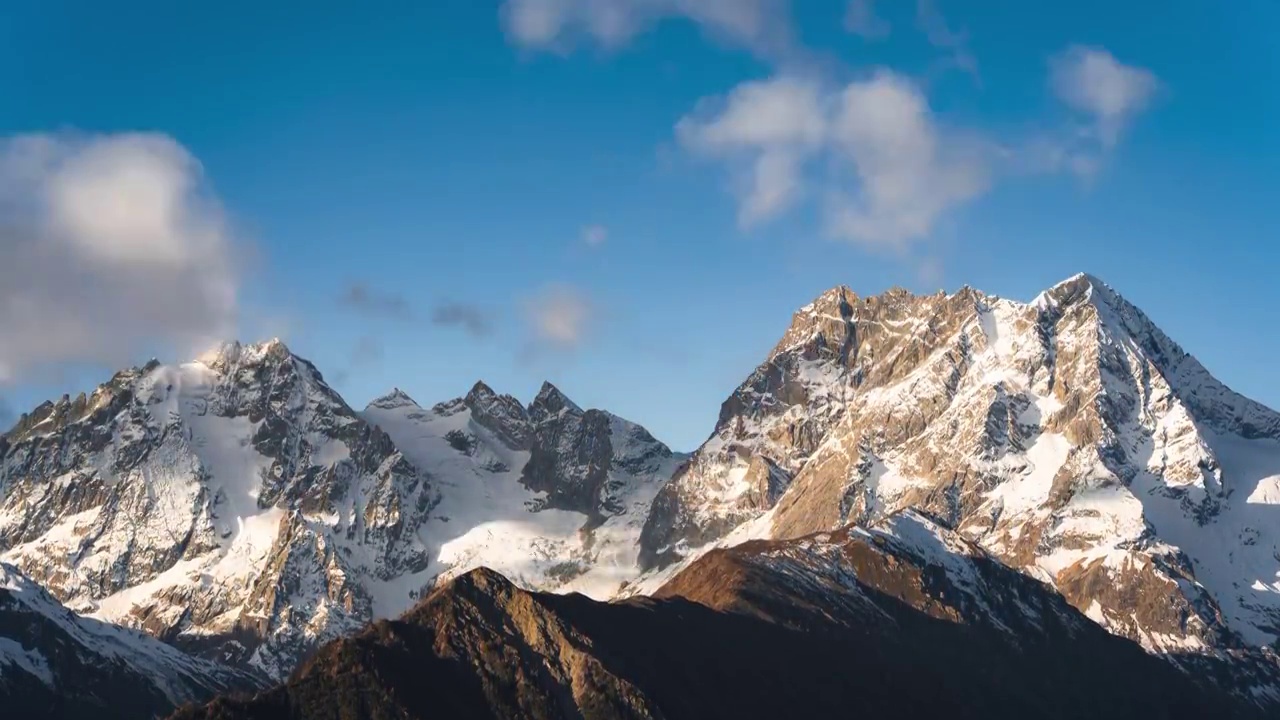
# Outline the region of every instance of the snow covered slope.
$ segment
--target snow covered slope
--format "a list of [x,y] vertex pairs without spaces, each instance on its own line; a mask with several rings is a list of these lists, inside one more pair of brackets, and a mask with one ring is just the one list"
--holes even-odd
[[465,398],[424,412],[401,393],[377,400],[364,416],[351,409],[310,364],[274,341],[257,345],[228,344],[194,362],[169,367],[156,363],[120,373],[90,395],[41,405],[0,440],[0,557],[22,569],[75,611],[150,633],[189,651],[282,677],[316,645],[408,608],[442,574],[457,573],[483,563],[498,566],[540,587],[572,587],[611,596],[635,565],[636,539],[650,501],[679,458],[637,426],[598,410],[583,411],[549,385],[528,408],[481,385]]
[[899,289],[867,299],[837,287],[798,311],[776,348],[724,403],[712,437],[689,458],[674,454],[642,428],[603,411],[582,409],[549,383],[529,405],[479,384],[464,397],[425,408],[397,390],[355,413],[313,368],[278,343],[227,346],[195,363],[123,371],[91,396],[41,405],[0,440],[0,557],[19,566],[74,610],[138,628],[189,649],[283,676],[306,651],[373,618],[398,615],[439,581],[484,564],[528,587],[611,598],[653,591],[706,551],[755,539],[791,539],[923,513],[948,533],[1055,589],[1090,619],[1193,672],[1217,673],[1224,660],[1236,667],[1236,691],[1280,698],[1280,415],[1227,389],[1119,294],[1091,276],[1080,274],[1023,303],[969,289],[920,297]]
[[408,458],[432,477],[441,499],[424,524],[423,535],[428,538],[443,579],[482,565],[493,568],[526,587],[581,592],[603,600],[618,594],[622,584],[637,576],[638,536],[654,496],[682,459],[639,426],[603,411],[583,410],[548,383],[527,409],[511,396],[499,395],[480,382],[464,397],[424,409],[399,390],[370,403],[363,416],[387,432]]
[[725,403],[715,433],[658,496],[645,526],[640,557],[652,574],[633,588],[646,591],[706,549],[755,537],[788,538],[876,520],[912,507],[924,510],[1010,565],[1056,586],[1071,603],[1108,629],[1185,664],[1201,656],[1236,657],[1263,667],[1246,691],[1280,695],[1273,646],[1280,638],[1280,415],[1227,389],[1121,296],[1091,276],[1080,274],[1024,304],[966,289],[951,295],[915,296],[899,290],[866,299],[838,287],[796,313],[791,327],[769,357]]
[[4,439],[0,469],[0,544],[3,554],[75,611],[136,628],[213,658],[248,663],[275,676],[288,671],[297,656],[320,641],[358,628],[371,616],[371,599],[383,585],[426,569],[431,560],[414,524],[438,500],[425,476],[399,454],[386,434],[366,424],[326,385],[316,369],[275,341],[251,347],[230,343],[196,362],[175,366],[152,365],[120,373],[89,396],[45,404],[24,418]]
[[1210,682],[1196,682],[1122,638],[1106,633],[1048,587],[1005,566],[920,513],[904,512],[873,525],[786,541],[756,541],[703,555],[653,597],[600,603],[583,596],[528,592],[488,569],[476,569],[442,585],[398,621],[373,624],[356,636],[329,644],[284,684],[251,698],[225,699],[175,715],[183,720],[423,718],[582,718],[690,720],[768,718],[1077,718],[1131,720],[1135,718],[1249,720],[1271,716],[1224,694]]
[[197,659],[148,636],[72,613],[11,565],[0,563],[0,705],[7,717],[142,718],[163,714],[184,702],[205,700],[216,694],[236,690],[252,690],[265,680],[210,661]]

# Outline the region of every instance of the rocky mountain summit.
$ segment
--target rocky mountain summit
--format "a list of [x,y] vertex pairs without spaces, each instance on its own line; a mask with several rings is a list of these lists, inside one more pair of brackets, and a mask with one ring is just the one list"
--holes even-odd
[[1269,670],[1245,691],[1277,697],[1275,648],[1280,622],[1280,415],[1227,389],[1119,294],[1092,276],[1079,274],[1024,304],[965,288],[956,293],[918,296],[897,290],[863,299],[844,287],[833,289],[796,313],[790,327],[763,364],[725,401],[714,434],[657,497],[642,536],[641,560],[647,568],[677,567],[711,546],[756,537],[791,538],[882,518],[908,508],[922,509],[1008,565],[1051,584],[1079,609],[1106,628],[1178,661],[1244,655]]
[[[794,631],[871,632],[859,623],[895,628],[863,600],[888,594],[935,620],[959,623],[989,637],[1042,637],[1045,648],[1071,645],[1081,617],[1169,662],[1206,693],[1210,684],[1265,708],[1280,708],[1280,415],[1226,388],[1121,295],[1092,276],[1079,274],[1022,303],[973,290],[917,296],[899,289],[869,298],[835,287],[798,311],[777,345],[725,402],[709,439],[689,457],[671,451],[643,428],[602,410],[583,409],[549,383],[528,404],[479,383],[462,397],[425,407],[397,389],[356,412],[326,384],[318,371],[279,343],[228,345],[192,363],[125,370],[90,395],[41,405],[0,439],[0,558],[16,565],[74,611],[141,630],[196,654],[283,678],[314,650],[377,619],[394,618],[443,585],[482,565],[528,590],[582,593],[600,601],[667,593]],[[670,710],[625,670],[608,695]],[[692,583],[702,577],[755,578],[747,586]],[[593,631],[554,647],[599,641]],[[756,558],[727,571],[725,557]],[[879,547],[889,560],[859,564]],[[634,599],[627,613],[661,602]],[[671,630],[663,619],[651,627],[657,638]],[[568,623],[557,611],[536,622]],[[806,591],[838,589],[817,599]],[[768,556],[769,572],[752,570]]]
[[[580,576],[603,554],[608,568],[636,546],[614,547],[615,524],[638,536],[641,518],[621,518],[636,500],[642,508],[670,472],[671,452],[637,426],[600,411],[583,411],[548,384],[528,408],[479,384],[467,397],[424,411],[402,393],[392,393],[357,413],[327,385],[315,367],[275,341],[257,345],[227,344],[193,362],[170,367],[156,363],[119,373],[92,393],[41,405],[0,439],[0,556],[17,566],[75,611],[141,630],[197,654],[281,677],[318,644],[404,610],[441,574],[469,569],[476,546],[503,551],[530,567],[524,577],[550,587]],[[501,531],[524,527],[529,542],[511,544]]]
[[372,401],[363,416],[388,432],[410,460],[433,478],[442,498],[421,531],[434,545],[439,577],[446,578],[484,564],[527,586],[565,591],[576,590],[607,599],[638,574],[638,537],[654,496],[683,459],[642,427],[602,410],[583,410],[549,382],[526,407],[512,396],[499,394],[483,383],[477,383],[466,396],[424,409],[401,391]]

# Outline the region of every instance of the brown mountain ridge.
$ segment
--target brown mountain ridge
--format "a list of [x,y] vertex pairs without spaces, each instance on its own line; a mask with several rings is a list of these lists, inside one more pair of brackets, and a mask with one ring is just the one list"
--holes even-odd
[[407,718],[773,718],[777,717],[1130,718],[1255,717],[1253,710],[1100,628],[1045,585],[1009,569],[921,514],[908,512],[867,529],[852,527],[789,541],[757,541],[708,553],[674,577],[654,596],[602,603],[577,594],[561,595],[524,591],[489,569],[477,569],[439,587],[400,619],[376,622],[354,637],[336,641],[322,648],[284,684],[251,698],[227,699],[178,711],[179,720],[339,720]]

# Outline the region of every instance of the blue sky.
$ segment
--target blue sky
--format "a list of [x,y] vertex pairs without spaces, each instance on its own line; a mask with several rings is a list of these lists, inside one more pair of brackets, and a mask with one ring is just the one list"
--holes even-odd
[[[898,284],[921,292],[968,285],[1021,300],[1083,269],[1105,278],[1232,387],[1276,407],[1280,253],[1280,57],[1268,36],[1280,13],[1269,0],[1104,3],[880,2],[749,0],[542,0],[336,3],[263,9],[264,3],[131,3],[130,9],[58,0],[6,9],[0,19],[0,127],[9,157],[0,171],[0,212],[39,206],[39,230],[12,242],[10,258],[75,231],[105,243],[133,232],[135,219],[102,229],[96,168],[145,168],[130,200],[159,197],[183,212],[160,213],[128,257],[79,241],[63,248],[95,289],[86,308],[48,289],[62,282],[19,260],[5,302],[26,298],[56,314],[22,323],[7,309],[0,326],[29,351],[0,356],[0,394],[14,411],[100,381],[118,364],[182,356],[191,326],[252,339],[277,335],[318,365],[356,406],[397,385],[425,404],[461,394],[478,378],[527,400],[547,377],[580,402],[635,419],[675,446],[690,450],[710,432],[721,401],[777,341],[793,310],[835,283],[868,295]],[[41,194],[74,188],[56,219]],[[39,192],[31,188],[30,157],[40,157]],[[218,312],[152,311],[198,305]],[[47,329],[79,327],[71,341]]]

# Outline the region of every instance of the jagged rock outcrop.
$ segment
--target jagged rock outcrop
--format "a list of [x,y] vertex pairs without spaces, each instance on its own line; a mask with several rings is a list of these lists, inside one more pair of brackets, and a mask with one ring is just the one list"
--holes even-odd
[[238,671],[220,664],[191,657],[148,636],[72,613],[11,565],[0,563],[0,706],[7,717],[75,720],[104,719],[134,720],[165,715],[179,704],[208,699],[219,693],[253,690],[262,686],[266,678]]
[[504,445],[513,450],[528,450],[531,443],[529,413],[518,399],[510,395],[499,395],[482,382],[477,382],[464,399],[463,404],[470,410],[472,420],[478,425],[492,432]]
[[[1024,304],[965,289],[920,297],[899,290],[861,299],[844,287],[832,290],[798,312],[781,343],[724,405],[716,431],[657,497],[642,536],[641,561],[659,577],[708,548],[756,537],[787,538],[877,519],[911,507],[926,511],[1008,564],[1053,584],[1078,608],[1109,629],[1181,663],[1230,658],[1267,669],[1251,683],[1274,683],[1280,623],[1280,490],[1280,415],[1227,389],[1114,290],[1089,275],[1077,275]],[[760,493],[764,470],[780,493]]]
[[374,400],[363,416],[388,432],[416,465],[430,472],[442,491],[442,501],[427,519],[422,533],[432,545],[439,578],[448,578],[482,564],[492,566],[524,585],[546,589],[577,590],[606,598],[618,593],[621,584],[635,578],[637,539],[653,497],[682,458],[635,424],[601,410],[584,410],[548,382],[526,408],[511,396],[499,394],[480,382],[466,396],[425,410],[406,397]]
[[9,432],[0,465],[0,552],[74,610],[138,629],[202,654],[281,675],[312,646],[358,628],[371,617],[376,585],[425,569],[430,559],[416,532],[416,523],[439,499],[427,476],[405,460],[385,433],[361,420],[325,382],[315,368],[277,341],[247,347],[232,342],[192,363],[177,366],[151,365],[120,373],[89,396],[40,407]]
[[[425,409],[398,389],[355,414],[313,369],[278,344],[227,347],[202,361],[174,368],[153,364],[118,375],[92,395],[41,405],[0,441],[0,556],[20,564],[71,606],[232,662],[250,662],[280,677],[318,642],[353,631],[369,618],[394,617],[435,586],[479,566],[491,566],[520,586],[614,598],[653,592],[708,552],[754,540],[790,540],[841,531],[859,548],[857,528],[882,528],[889,518],[928,517],[958,557],[978,552],[1049,586],[1086,617],[1185,670],[1259,702],[1280,704],[1280,415],[1227,389],[1123,297],[1094,277],[1080,274],[1023,303],[973,290],[919,296],[898,289],[870,298],[836,287],[797,312],[780,342],[723,404],[715,431],[691,457],[673,453],[642,428],[601,410],[584,410],[548,383],[528,405],[479,383],[466,395]],[[917,610],[982,624],[949,601]],[[831,583],[812,568],[787,577],[790,583]]]
[[657,597],[603,604],[578,595],[528,593],[488,569],[474,570],[443,586],[399,620],[379,622],[356,637],[327,646],[287,683],[250,699],[225,699],[177,713],[181,720],[318,719],[465,717],[520,718],[581,718],[968,717],[1132,718],[1255,717],[1255,710],[1208,687],[1186,682],[1172,667],[1099,628],[1044,585],[1016,573],[923,516],[908,513],[872,530],[852,529],[788,542],[755,542],[706,554],[670,582]]
[[677,460],[644,430],[600,410],[583,411],[548,384],[529,407],[478,383],[465,397],[425,410],[399,389],[373,402],[363,414],[353,411],[311,364],[276,341],[255,345],[226,344],[196,361],[171,367],[155,363],[120,373],[90,395],[43,405],[21,419],[0,444],[0,556],[18,565],[75,611],[138,629],[193,652],[281,677],[317,645],[409,607],[441,575],[457,574],[483,561],[524,565],[524,579],[550,588],[568,583],[617,591],[619,564],[634,566],[635,538],[650,500]]

